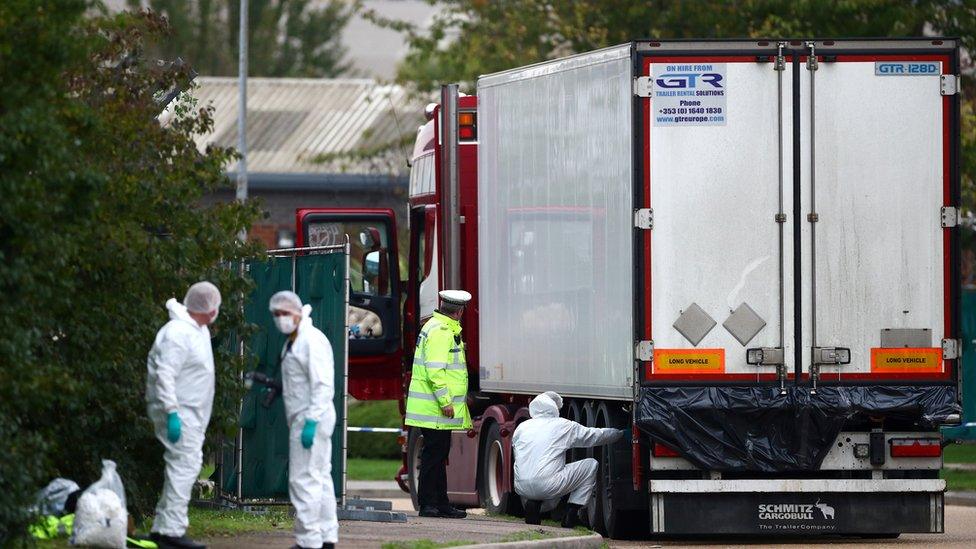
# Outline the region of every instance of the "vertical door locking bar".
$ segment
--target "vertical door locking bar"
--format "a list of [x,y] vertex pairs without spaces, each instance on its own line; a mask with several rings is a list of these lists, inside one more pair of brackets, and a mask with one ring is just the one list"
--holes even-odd
[[[787,42],[778,42],[777,47],[777,55],[774,67],[777,73],[778,137],[778,211],[775,220],[778,226],[779,270],[779,348],[785,352],[785,289],[784,226],[786,219],[786,215],[784,211],[784,177],[783,126],[783,74],[785,70],[785,61],[784,50]],[[785,360],[780,360],[780,364],[776,366],[781,395],[785,395],[786,369]]]
[[820,367],[815,350],[817,346],[817,288],[816,225],[819,219],[816,208],[816,180],[815,139],[816,135],[815,124],[816,119],[815,102],[815,75],[818,68],[815,45],[813,41],[805,43],[809,50],[807,65],[810,83],[810,121],[810,212],[807,219],[810,224],[811,244],[811,344],[811,394],[816,394]]

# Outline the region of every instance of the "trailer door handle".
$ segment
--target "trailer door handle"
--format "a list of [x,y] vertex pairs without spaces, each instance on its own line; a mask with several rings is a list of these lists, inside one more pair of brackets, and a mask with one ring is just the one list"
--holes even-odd
[[851,356],[850,349],[837,347],[813,347],[813,363],[821,365],[832,365],[849,364]]

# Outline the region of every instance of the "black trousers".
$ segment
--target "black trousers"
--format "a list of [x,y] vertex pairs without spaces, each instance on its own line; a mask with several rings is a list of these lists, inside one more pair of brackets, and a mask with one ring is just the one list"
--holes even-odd
[[418,503],[421,508],[426,506],[441,507],[448,506],[446,463],[449,456],[451,441],[451,430],[421,428],[421,432],[424,438],[423,448],[420,457],[420,467],[417,491],[418,491]]

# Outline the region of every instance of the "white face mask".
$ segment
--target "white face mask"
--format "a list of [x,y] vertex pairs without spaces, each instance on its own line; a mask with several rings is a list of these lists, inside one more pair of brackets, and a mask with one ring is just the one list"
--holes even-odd
[[278,330],[284,334],[290,334],[295,331],[296,327],[294,316],[290,315],[286,315],[284,316],[278,316],[274,317],[275,324]]

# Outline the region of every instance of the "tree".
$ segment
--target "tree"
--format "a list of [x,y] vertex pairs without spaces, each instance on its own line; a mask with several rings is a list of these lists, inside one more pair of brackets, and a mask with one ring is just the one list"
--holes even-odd
[[[0,466],[0,547],[24,536],[33,492],[58,475],[86,484],[98,478],[101,458],[115,459],[126,487],[130,512],[139,520],[151,509],[162,481],[161,450],[144,411],[145,359],[157,329],[167,320],[163,305],[168,297],[180,297],[191,282],[209,278],[221,288],[225,300],[214,334],[246,333],[240,302],[249,284],[229,265],[259,253],[255,245],[238,242],[236,235],[259,215],[255,204],[225,204],[202,210],[199,197],[226,182],[224,170],[234,153],[224,148],[199,152],[192,137],[212,127],[211,113],[181,96],[165,128],[157,121],[161,99],[188,81],[188,67],[152,62],[143,56],[145,41],[167,30],[164,20],[152,14],[124,14],[108,19],[85,19],[90,0],[5,0],[0,6],[0,241],[0,433],[4,448]],[[241,361],[229,346],[216,348],[217,395],[209,442],[236,424]]]
[[[346,52],[341,43],[341,34],[353,12],[353,4],[340,0],[317,1],[313,0],[250,0],[248,12],[249,47],[248,54],[249,74],[253,76],[280,77],[336,77],[348,72],[349,66],[344,60]],[[229,76],[238,74],[239,0],[127,0],[131,8],[147,7],[170,20],[170,33],[152,47],[161,58],[172,59],[182,56],[200,73],[210,76]]]
[[[365,15],[378,24],[404,32],[410,48],[398,71],[398,80],[428,94],[441,82],[461,82],[473,93],[476,76],[545,60],[639,39],[778,37],[901,37],[933,34],[960,37],[965,50],[976,56],[976,0],[656,0],[633,2],[626,0],[578,0],[570,3],[558,0],[428,0],[441,8],[432,25],[426,31],[367,10]],[[976,68],[970,55],[963,67],[962,148],[962,169],[963,207],[971,213],[976,203],[976,93],[969,92],[976,86]],[[976,283],[976,227],[963,230],[963,243],[971,260],[967,283]]]
[[473,82],[478,75],[639,39],[778,37],[788,36],[893,37],[923,35],[927,29],[965,36],[971,49],[976,6],[969,0],[741,0],[723,1],[655,0],[640,3],[626,0],[579,0],[571,3],[553,0],[429,0],[441,8],[430,27],[425,30],[385,18],[378,12],[365,10],[365,15],[379,24],[405,32],[410,49],[399,70],[399,79],[426,91],[441,81]]

